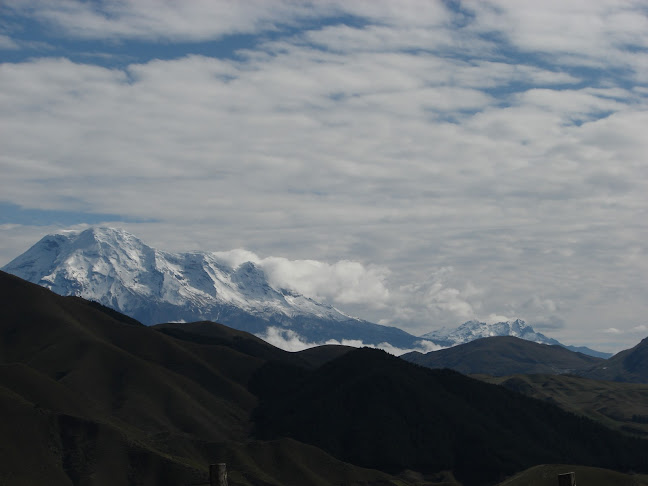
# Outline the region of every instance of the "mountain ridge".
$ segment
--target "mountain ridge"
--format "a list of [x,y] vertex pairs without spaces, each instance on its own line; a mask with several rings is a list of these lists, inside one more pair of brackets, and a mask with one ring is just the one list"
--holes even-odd
[[502,376],[518,374],[556,374],[577,373],[594,367],[603,361],[602,359],[571,351],[559,345],[542,344],[512,336],[493,336],[478,339],[444,349],[423,354],[418,352],[406,353],[400,357],[404,360],[430,368],[448,368],[466,374],[485,374],[495,376]]
[[470,320],[453,329],[449,329],[445,327],[422,335],[421,338],[428,338],[442,344],[446,344],[448,347],[466,343],[481,338],[500,336],[512,336],[543,344],[560,344],[556,339],[549,338],[542,334],[537,332],[522,319],[517,319],[513,320],[503,321],[492,323],[488,323],[476,320]]
[[608,360],[580,374],[588,378],[633,383],[648,383],[648,337],[645,338],[632,348],[619,352]]
[[555,345],[561,346],[571,351],[578,352],[600,358],[609,358],[613,354],[593,350],[584,346],[574,346],[566,345],[537,331],[522,319],[516,319],[492,323],[488,323],[476,320],[468,320],[456,328],[449,328],[445,327],[426,333],[419,337],[430,340],[445,348],[456,346],[484,338],[509,336],[540,344]]
[[320,343],[330,340],[359,340],[366,344],[376,345],[387,343],[395,347],[409,349],[417,347],[421,339],[395,327],[383,326],[350,316],[327,304],[323,304],[294,291],[270,285],[263,269],[251,261],[234,266],[210,252],[172,253],[154,249],[126,231],[112,228],[91,228],[81,232],[47,235],[21,255],[6,265],[3,270],[62,295],[77,295],[114,309],[149,325],[165,322],[214,321],[257,334],[262,334],[272,327],[292,330],[307,342]]

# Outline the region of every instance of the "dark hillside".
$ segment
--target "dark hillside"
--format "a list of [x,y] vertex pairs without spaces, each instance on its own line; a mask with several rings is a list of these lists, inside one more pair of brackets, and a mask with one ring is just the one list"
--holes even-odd
[[483,338],[460,345],[424,354],[416,352],[409,353],[400,357],[406,360],[430,368],[450,368],[465,374],[486,374],[494,376],[503,376],[515,374],[557,374],[572,373],[587,369],[606,361],[602,359],[571,351],[561,346],[540,344],[510,336]]
[[[292,356],[257,339],[255,351],[242,352],[224,342],[209,344],[171,337],[79,298],[65,298],[0,271],[0,308],[4,309],[0,325],[0,413],[5,419],[0,421],[0,484],[15,485],[170,485],[196,484],[206,481],[208,464],[226,459],[232,474],[231,485],[284,485],[384,484],[389,475],[344,464],[319,449],[293,441],[258,442],[249,440],[250,414],[258,400],[247,389],[247,381],[266,361],[263,356]],[[255,337],[232,331],[233,340],[256,341]],[[213,325],[227,335],[228,329]],[[303,464],[291,462],[298,457]]]
[[579,374],[588,378],[608,380],[623,382],[640,383],[648,383],[648,338],[645,338],[633,348],[622,351],[600,364]]
[[648,470],[648,442],[625,437],[584,418],[579,418],[552,405],[540,402],[502,388],[483,383],[449,370],[431,370],[413,365],[380,351],[361,349],[346,354],[313,371],[271,363],[259,370],[251,389],[260,396],[260,406],[256,414],[257,435],[263,439],[283,435],[315,445],[346,461],[391,472],[410,469],[426,472],[451,469],[464,484],[492,484],[515,472],[540,463],[570,462],[626,470]]
[[557,407],[452,372],[425,369],[379,351],[327,348],[301,353],[283,352],[251,335],[213,323],[195,323],[147,328],[79,298],[66,297],[0,272],[0,411],[6,419],[0,422],[0,484],[103,485],[183,485],[205,482],[208,463],[226,461],[231,471],[231,486],[372,485],[421,486],[452,477],[453,470],[465,486],[491,483],[537,463],[565,461],[645,472],[648,455],[647,442],[627,438],[561,411]]
[[648,477],[644,476],[628,475],[613,471],[594,467],[588,467],[576,465],[539,465],[526,470],[503,482],[498,486],[557,486],[557,475],[574,471],[577,485],[594,486],[648,486]]
[[318,367],[353,350],[357,348],[340,345],[322,345],[297,352],[296,354],[305,361],[314,367]]
[[606,426],[631,435],[648,438],[648,384],[628,383],[590,379],[571,375],[517,375],[509,377],[495,377],[481,375],[477,378],[490,383],[495,383],[528,396],[555,404],[566,410],[588,417]]
[[245,355],[266,360],[288,362],[303,366],[310,366],[307,361],[300,359],[297,354],[285,351],[271,345],[250,333],[231,328],[221,324],[209,321],[201,321],[188,323],[171,323],[159,324],[152,327],[162,333],[183,341],[196,343],[201,345],[220,346],[235,350]]

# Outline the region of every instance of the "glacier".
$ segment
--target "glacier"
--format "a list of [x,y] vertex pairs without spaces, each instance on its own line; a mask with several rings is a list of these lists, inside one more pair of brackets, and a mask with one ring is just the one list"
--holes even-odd
[[246,262],[233,266],[214,252],[173,253],[154,249],[123,229],[94,227],[80,232],[66,232],[46,236],[2,269],[7,272],[43,286],[61,295],[74,295],[103,304],[149,325],[166,322],[212,321],[257,334],[265,333],[269,328],[291,329],[310,342],[318,343],[330,340],[359,340],[367,344],[387,343],[398,348],[416,348],[422,339],[395,327],[383,326],[350,316],[330,305],[316,301],[292,290],[272,287],[261,267],[252,262]]

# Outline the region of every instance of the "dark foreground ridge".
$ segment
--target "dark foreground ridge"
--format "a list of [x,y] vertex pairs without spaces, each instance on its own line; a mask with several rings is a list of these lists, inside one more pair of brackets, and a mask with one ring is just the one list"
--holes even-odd
[[467,486],[493,483],[534,464],[563,462],[648,472],[648,442],[622,436],[592,422],[497,386],[483,383],[450,371],[428,370],[377,351],[324,348],[315,352],[289,353],[273,347],[249,334],[208,322],[150,328],[79,298],[61,296],[4,273],[0,273],[0,411],[11,420],[0,421],[0,483],[65,485],[98,484],[179,485],[205,482],[209,463],[227,462],[231,485],[420,485],[444,478],[454,485],[451,471]]
[[576,463],[622,470],[637,469],[646,470],[648,442],[624,437],[593,422],[566,412],[552,405],[531,399],[501,387],[494,387],[449,370],[431,370],[412,365],[379,350],[359,349],[312,371],[272,363],[265,366],[255,377],[252,390],[262,398],[255,416],[258,436],[265,438],[284,435],[313,444],[346,461],[372,468],[380,467],[389,472],[395,472],[408,468],[426,472],[451,469],[464,484],[484,484],[496,482],[515,472],[540,463]]

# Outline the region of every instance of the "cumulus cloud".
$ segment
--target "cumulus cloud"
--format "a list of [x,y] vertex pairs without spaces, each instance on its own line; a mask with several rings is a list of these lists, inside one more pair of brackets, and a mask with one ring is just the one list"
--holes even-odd
[[432,312],[439,311],[445,311],[450,312],[461,318],[471,318],[476,314],[472,304],[467,300],[467,296],[474,291],[472,287],[465,293],[458,289],[446,285],[443,278],[454,270],[450,267],[445,267],[433,273],[431,277],[426,281],[422,283],[414,283],[402,286],[400,290],[419,299],[420,304]]
[[19,45],[10,37],[6,35],[2,34],[0,34],[0,50],[4,49],[5,50],[11,50],[18,49]]
[[612,327],[602,330],[602,333],[619,335],[624,334],[640,334],[644,333],[648,330],[648,326],[642,324],[631,328],[621,329],[614,327]]
[[550,315],[548,316],[539,318],[537,317],[530,320],[530,324],[535,328],[540,331],[553,331],[557,330],[564,329],[566,325],[566,323],[564,319],[556,315]]
[[296,291],[308,297],[337,304],[362,304],[369,307],[383,308],[389,297],[389,291],[385,284],[389,272],[387,268],[374,265],[367,266],[355,261],[339,261],[331,264],[314,260],[291,260],[281,257],[270,257],[262,258],[250,251],[239,249],[225,252],[213,252],[212,254],[232,267],[236,267],[245,262],[253,262],[262,268],[271,286]]
[[261,263],[271,282],[278,286],[294,289],[306,295],[333,301],[342,304],[362,303],[369,306],[384,307],[390,295],[384,280],[390,272],[384,267],[373,265],[365,266],[359,262],[347,261],[340,261],[333,264],[329,264],[313,260],[305,260],[293,261],[283,258],[274,257],[263,260]]
[[507,322],[514,319],[514,318],[507,316],[495,314],[489,314],[484,321],[488,324],[492,324],[502,322]]
[[[195,0],[191,2],[140,0],[136,2],[107,1],[97,2],[86,2],[70,0],[7,0],[4,7],[23,14],[30,13],[47,25],[71,37],[87,39],[129,39],[194,41],[215,39],[225,35],[254,32],[260,30],[273,30],[276,24],[289,24],[298,18],[308,18],[312,16],[314,6],[287,1],[268,1],[252,0],[248,2]],[[315,14],[327,13],[330,7],[315,8]]]
[[515,6],[504,0],[495,0],[484,2],[472,3],[468,6],[476,15],[475,29],[484,32],[498,32],[506,36],[513,46],[528,52],[539,52],[559,56],[557,60],[570,64],[579,63],[586,66],[605,64],[625,64],[627,57],[622,55],[613,60],[609,56],[623,53],[628,46],[644,47],[648,45],[647,27],[648,23],[645,13],[636,3],[607,0],[583,3],[546,2],[542,4],[530,1],[516,2]]
[[[2,198],[22,207],[123,215],[128,229],[162,250],[247,248],[222,256],[232,262],[258,261],[275,284],[326,300],[357,316],[422,332],[472,318],[519,317],[572,341],[590,337],[601,322],[633,322],[648,311],[645,297],[648,257],[640,242],[648,240],[645,212],[648,106],[645,13],[632,2],[541,3],[488,1],[467,3],[375,2],[155,2],[80,2],[69,0],[8,0],[0,8],[15,21],[40,22],[46,41],[66,43],[53,57],[38,57],[28,50],[22,60],[0,63],[0,161]],[[94,39],[109,55],[112,47],[136,38],[154,51],[160,39],[177,54],[125,64],[98,65],[95,59],[69,55],[70,39]],[[193,44],[207,39],[215,41],[233,33],[250,33],[250,42],[233,56],[217,58]],[[6,245],[0,251],[5,263],[27,247],[42,228],[0,227]]]
[[564,318],[560,316],[562,310],[560,301],[542,296],[538,295],[534,295],[529,299],[522,303],[518,308],[519,315],[524,316],[525,320],[537,330],[543,332],[554,332],[564,329],[567,323]]
[[359,340],[352,340],[344,339],[340,341],[331,339],[323,342],[316,343],[307,341],[296,332],[290,329],[274,327],[270,327],[263,333],[257,334],[258,337],[277,347],[287,351],[295,352],[314,347],[324,345],[339,345],[359,348],[366,347],[381,349],[393,355],[397,356],[414,351],[425,353],[438,350],[443,348],[429,341],[423,340],[417,342],[418,347],[410,349],[403,349],[395,347],[387,343],[381,343],[377,345],[370,344],[366,344]]
[[623,331],[619,329],[614,327],[609,327],[611,328],[604,329],[602,332],[610,334],[622,334],[623,332]]

